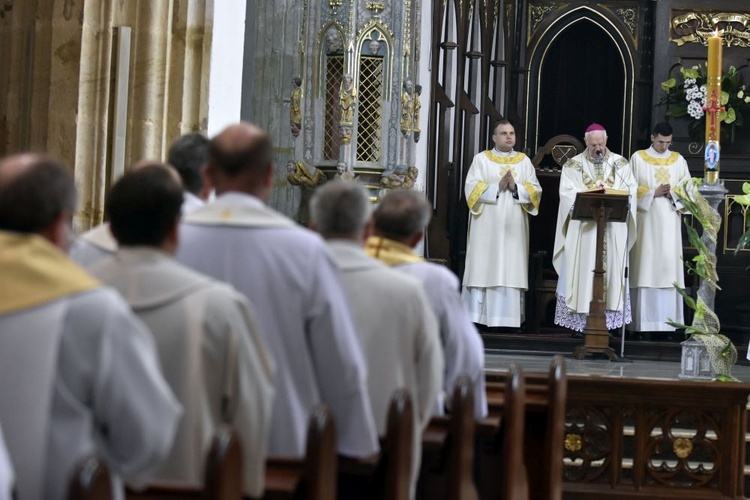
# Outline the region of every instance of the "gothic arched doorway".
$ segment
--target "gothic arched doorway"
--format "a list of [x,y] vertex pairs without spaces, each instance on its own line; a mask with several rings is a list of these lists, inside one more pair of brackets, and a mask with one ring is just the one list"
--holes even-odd
[[618,153],[622,151],[622,141],[625,82],[625,71],[616,47],[608,35],[593,23],[584,20],[568,27],[551,43],[541,63],[539,91],[539,120],[536,150],[549,139],[559,134],[569,134],[580,137],[587,124],[594,122],[602,123],[609,133],[609,148]]
[[527,125],[527,143],[530,150],[535,151],[554,135],[567,134],[581,137],[586,126],[594,121],[607,127],[609,138],[608,145],[614,151],[628,157],[631,151],[633,112],[634,65],[631,48],[621,32],[613,24],[605,12],[598,12],[587,7],[579,7],[567,13],[548,26],[532,45],[529,62],[529,75]]

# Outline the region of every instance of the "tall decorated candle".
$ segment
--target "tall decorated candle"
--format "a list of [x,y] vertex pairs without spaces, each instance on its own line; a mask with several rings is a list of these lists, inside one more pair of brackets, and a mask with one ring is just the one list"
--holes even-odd
[[708,39],[707,81],[706,85],[707,89],[706,105],[704,106],[706,121],[704,166],[704,179],[709,184],[716,184],[719,178],[720,160],[720,146],[719,142],[720,132],[720,112],[724,109],[721,104],[722,54],[722,38],[716,33]]

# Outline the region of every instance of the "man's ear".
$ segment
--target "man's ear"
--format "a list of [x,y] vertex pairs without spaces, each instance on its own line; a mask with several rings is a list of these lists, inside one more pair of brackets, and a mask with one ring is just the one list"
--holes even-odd
[[203,182],[203,186],[199,194],[200,198],[205,201],[209,199],[211,191],[213,188],[213,182],[208,170],[209,168],[207,164],[201,168],[200,173]]
[[422,230],[412,236],[408,243],[411,248],[414,248],[423,240],[424,236],[424,230]]
[[55,220],[42,230],[39,234],[51,243],[59,248],[66,253],[72,242],[71,215],[68,211],[62,211],[55,219]]

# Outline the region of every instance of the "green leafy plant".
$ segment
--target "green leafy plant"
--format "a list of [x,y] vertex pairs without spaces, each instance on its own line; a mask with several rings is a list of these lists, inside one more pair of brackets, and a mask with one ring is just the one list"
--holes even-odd
[[[750,220],[748,220],[745,229],[745,231],[741,236],[736,246],[734,254],[737,255],[740,250],[750,247]],[[744,181],[742,188],[744,194],[734,198],[736,202],[746,206],[750,206],[750,183]]]
[[[705,126],[703,105],[706,105],[707,92],[706,88],[707,72],[705,64],[689,68],[681,67],[677,77],[672,77],[660,84],[665,94],[657,105],[666,106],[666,116],[676,118],[685,118],[689,120],[688,129],[691,137],[695,140],[702,140]],[[733,139],[732,130],[734,126],[742,127],[750,109],[750,95],[747,91],[741,75],[733,65],[722,75],[721,86],[721,105],[726,109],[718,114],[721,122],[732,127],[721,127],[721,142],[731,143]]]

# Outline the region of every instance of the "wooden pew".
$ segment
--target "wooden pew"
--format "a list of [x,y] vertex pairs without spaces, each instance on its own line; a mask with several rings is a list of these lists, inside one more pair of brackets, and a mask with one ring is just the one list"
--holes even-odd
[[112,488],[111,481],[108,469],[102,460],[95,457],[88,457],[78,464],[73,473],[69,487],[67,500],[110,500],[112,497]]
[[511,364],[507,377],[505,388],[502,427],[502,465],[501,474],[502,494],[500,498],[507,500],[528,500],[528,484],[527,473],[524,461],[525,393],[526,386],[521,367],[516,364]]
[[418,498],[433,499],[443,498],[451,500],[476,500],[478,496],[473,479],[474,443],[475,425],[473,409],[473,393],[471,381],[467,376],[462,376],[457,379],[451,402],[451,413],[449,417],[433,417],[423,435],[423,457],[418,489]]
[[333,419],[326,407],[321,404],[313,410],[310,417],[308,430],[306,454],[304,459],[269,457],[266,464],[265,489],[265,498],[271,500],[283,499],[332,500],[336,498],[337,458],[335,444],[335,429]]
[[236,433],[227,427],[221,427],[215,434],[207,459],[205,470],[204,487],[175,483],[155,483],[150,485],[142,491],[127,490],[126,499],[131,500],[147,500],[194,499],[217,500],[237,500],[242,498],[242,448]]
[[380,454],[369,459],[355,459],[347,457],[340,457],[340,483],[347,491],[348,496],[355,497],[359,500],[409,500],[411,472],[413,457],[413,441],[414,427],[413,404],[408,390],[400,389],[393,393],[389,406],[385,435],[380,438],[381,450]]
[[[547,375],[536,373],[523,374],[525,384],[524,451],[523,455],[526,469],[533,474],[533,479],[528,481],[529,498],[544,500],[560,500],[562,496],[562,483],[564,432],[567,390],[567,382],[564,359],[560,355],[553,357]],[[494,438],[491,437],[491,423],[504,418],[506,394],[506,382],[504,374],[488,373],[486,382],[489,410],[489,416],[482,439],[479,458],[480,476],[480,489],[483,497],[499,497],[502,485],[497,483],[495,471],[502,467],[503,461],[500,457],[503,438],[498,428]]]

